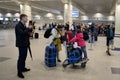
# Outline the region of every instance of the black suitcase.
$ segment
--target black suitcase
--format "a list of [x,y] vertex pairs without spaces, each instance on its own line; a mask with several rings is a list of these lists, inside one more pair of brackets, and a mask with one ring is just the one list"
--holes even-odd
[[39,33],[35,33],[35,39],[38,39],[39,37]]

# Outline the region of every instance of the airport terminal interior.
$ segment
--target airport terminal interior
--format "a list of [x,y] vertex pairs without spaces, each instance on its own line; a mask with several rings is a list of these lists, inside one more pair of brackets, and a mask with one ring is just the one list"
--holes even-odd
[[[0,0],[0,80],[120,80],[120,24],[120,0]],[[23,73],[25,79],[18,77],[17,63],[19,54],[19,50],[16,46],[16,42],[15,29],[17,24],[21,21],[20,16],[22,14],[26,14],[29,22],[26,22],[26,27],[28,27],[30,22],[35,23],[31,25],[34,27],[32,32],[32,36],[29,36],[31,50],[33,60],[31,57],[29,50],[28,51],[26,62],[26,67],[31,69],[30,71]],[[61,45],[61,50],[57,52],[53,51],[56,55],[58,54],[61,61],[57,60],[55,54],[51,57],[55,57],[55,62],[49,61],[45,61],[53,58],[46,58],[51,56],[46,56],[47,55],[52,55],[52,47],[51,51],[47,51],[46,47],[54,46],[54,44],[50,44],[49,38],[46,38],[45,35],[46,31],[51,28],[50,37],[53,35],[53,29],[57,29],[57,34],[60,33],[59,37],[53,39],[53,40],[59,39],[61,43],[57,42]],[[82,39],[85,44],[88,57],[85,61],[83,57],[84,55],[84,51],[81,51],[82,55],[77,55],[77,57],[71,54],[79,54],[77,49],[82,50],[82,46],[79,46],[82,42],[73,43],[68,39],[69,33],[66,38],[67,31],[70,32],[74,36],[71,38],[76,38],[78,39],[82,37],[77,38],[77,34],[79,34],[79,30],[81,35],[83,35]],[[84,38],[84,32],[86,32],[88,38],[86,41]],[[113,37],[109,41],[108,36]],[[80,41],[79,39],[75,41]]]

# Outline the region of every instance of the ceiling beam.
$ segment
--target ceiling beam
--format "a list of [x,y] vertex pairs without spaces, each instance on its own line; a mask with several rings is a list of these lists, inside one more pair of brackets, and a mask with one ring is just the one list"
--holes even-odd
[[35,4],[32,3],[31,6],[33,8],[44,11],[49,12],[56,14],[61,14],[61,12],[57,10],[46,7]]
[[115,1],[119,4],[120,4],[120,0]]
[[18,0],[10,0],[13,2],[17,3],[19,5],[21,2]]
[[115,12],[115,5],[114,5],[111,10],[110,13],[110,15],[113,15]]
[[68,0],[61,0],[61,2],[65,4],[66,3],[68,3]]
[[[86,13],[82,8],[81,9],[79,5],[72,0],[71,1],[72,1],[72,5],[79,10],[81,14],[86,14]],[[61,0],[62,4],[63,2],[64,4],[69,2],[70,0]]]
[[29,1],[60,1],[58,0],[26,0]]
[[6,9],[10,10],[19,11],[19,8],[17,7],[7,5],[0,3],[0,8]]
[[[32,8],[38,9],[38,10],[42,10],[47,12],[50,12],[55,14],[61,14],[61,12],[57,10],[31,3],[29,1],[47,1],[47,0],[26,0],[26,2],[25,2],[25,0],[11,0],[19,4],[22,4],[22,3],[27,3],[27,4],[30,4]],[[51,0],[52,2],[53,0]],[[55,0],[54,1],[55,1]]]
[[[29,3],[29,1],[33,1],[33,0],[26,0],[26,2],[24,2],[25,0],[11,0],[12,2],[15,2],[17,4],[20,5],[20,4],[24,4],[24,3],[30,4],[32,8],[38,9],[38,10],[42,10],[42,11],[50,12],[55,14],[61,14],[61,12],[57,10],[31,3],[31,4]],[[5,5],[0,5],[1,8],[5,8],[11,10],[19,11],[19,8],[14,7],[10,6],[8,7],[8,5],[6,6]],[[53,0],[50,0],[50,1],[53,1]],[[40,2],[41,0],[39,0]],[[45,2],[46,0],[44,0]],[[43,0],[42,1],[43,1]],[[54,0],[55,1],[55,0]],[[39,12],[39,11],[38,11]],[[33,13],[33,12],[32,13]]]
[[114,15],[115,13],[116,4],[120,2],[120,0],[115,0],[114,2],[113,0],[113,4],[110,12],[110,15]]
[[86,14],[85,10],[81,8],[78,4],[72,1],[73,6],[77,8],[80,12],[82,14]]
[[[19,7],[17,7],[6,5],[0,3],[0,8],[2,8],[8,10],[12,10],[17,12],[21,12],[20,11]],[[39,14],[39,12],[31,12],[34,14]]]

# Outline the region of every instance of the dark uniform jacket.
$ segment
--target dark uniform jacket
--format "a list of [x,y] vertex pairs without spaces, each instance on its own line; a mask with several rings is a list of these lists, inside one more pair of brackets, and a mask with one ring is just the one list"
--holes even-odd
[[20,22],[16,25],[15,29],[16,41],[16,47],[27,47],[31,44],[30,43],[29,39],[30,33],[31,30],[27,28],[26,27],[22,22]]

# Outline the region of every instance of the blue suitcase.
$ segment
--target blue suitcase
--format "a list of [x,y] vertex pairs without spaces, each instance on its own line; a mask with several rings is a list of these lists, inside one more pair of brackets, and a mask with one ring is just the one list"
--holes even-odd
[[46,66],[51,67],[55,67],[56,65],[56,60],[57,48],[56,47],[52,45],[53,46],[47,46],[45,50],[45,62]]

